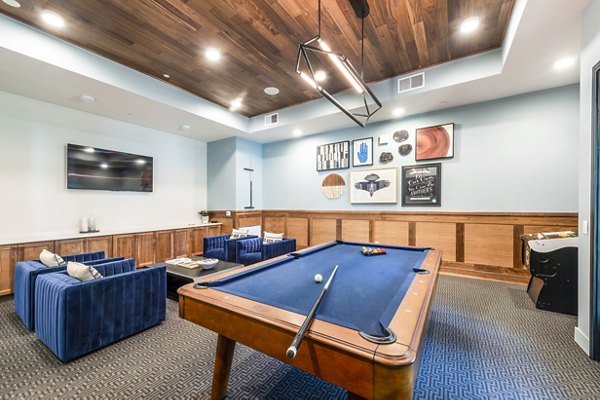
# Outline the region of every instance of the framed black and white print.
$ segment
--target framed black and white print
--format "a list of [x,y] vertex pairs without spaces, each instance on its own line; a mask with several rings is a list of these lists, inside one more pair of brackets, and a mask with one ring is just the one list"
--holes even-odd
[[402,166],[402,206],[441,206],[441,163],[406,166]]
[[352,141],[352,148],[353,152],[352,161],[352,167],[369,166],[373,166],[373,138],[371,137],[367,138],[357,139]]
[[316,150],[316,171],[324,171],[349,168],[349,161],[350,141],[342,141],[340,142],[331,143],[318,146]]

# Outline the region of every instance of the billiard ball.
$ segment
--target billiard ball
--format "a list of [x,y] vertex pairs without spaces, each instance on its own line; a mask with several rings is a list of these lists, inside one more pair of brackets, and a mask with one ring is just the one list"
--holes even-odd
[[322,282],[323,277],[322,276],[321,274],[316,274],[314,278],[315,282],[319,283]]

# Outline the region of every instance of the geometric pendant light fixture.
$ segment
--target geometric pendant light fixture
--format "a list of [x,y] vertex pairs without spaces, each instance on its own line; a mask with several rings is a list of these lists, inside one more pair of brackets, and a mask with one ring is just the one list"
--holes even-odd
[[[369,15],[369,7],[366,0],[349,0],[356,15],[361,21],[361,74],[358,73],[346,56],[333,52],[321,35],[321,0],[318,0],[318,32],[316,36],[307,41],[300,44],[296,64],[296,72],[304,81],[321,95],[332,103],[360,126],[364,127],[372,115],[382,108],[382,104],[363,80],[364,64],[364,19]],[[335,77],[340,78],[349,83],[352,89],[353,96],[346,95],[335,97],[321,83],[325,77]],[[316,68],[317,63],[322,69]]]

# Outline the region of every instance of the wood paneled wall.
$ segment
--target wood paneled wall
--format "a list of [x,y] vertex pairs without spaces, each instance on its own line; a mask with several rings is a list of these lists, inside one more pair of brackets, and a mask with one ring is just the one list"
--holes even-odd
[[16,262],[23,260],[31,260],[38,259],[40,252],[44,249],[63,255],[100,251],[105,251],[107,257],[119,256],[136,259],[137,266],[141,267],[157,263],[171,258],[195,255],[201,255],[203,251],[203,237],[208,236],[215,236],[221,234],[221,225],[215,225],[180,229],[155,231],[62,240],[0,245],[0,295],[5,295],[13,292],[14,284],[14,272]]
[[530,272],[521,264],[521,234],[528,233],[567,230],[577,231],[578,218],[576,213],[515,213],[421,212],[353,211],[259,210],[234,212],[227,218],[222,210],[211,213],[212,219],[223,223],[223,232],[230,232],[230,228],[260,224],[263,230],[274,232],[283,232],[285,236],[295,238],[299,249],[337,239],[341,240],[412,246],[432,247],[443,251],[443,272],[517,282],[528,282]]

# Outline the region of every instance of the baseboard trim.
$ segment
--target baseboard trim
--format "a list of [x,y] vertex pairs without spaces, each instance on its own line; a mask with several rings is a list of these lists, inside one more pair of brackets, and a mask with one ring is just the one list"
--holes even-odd
[[574,339],[575,341],[589,357],[590,354],[590,349],[589,338],[578,328],[580,327],[575,327],[574,332]]

